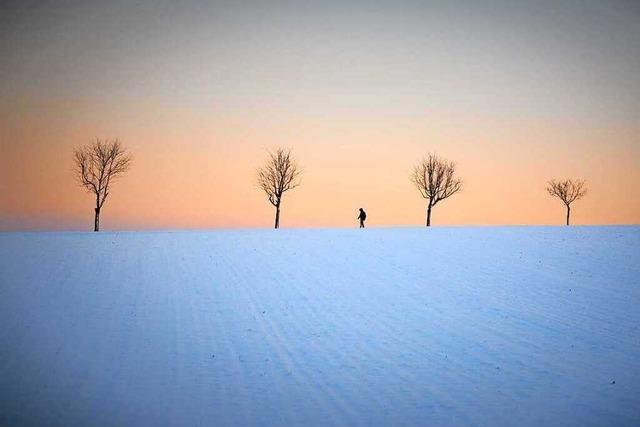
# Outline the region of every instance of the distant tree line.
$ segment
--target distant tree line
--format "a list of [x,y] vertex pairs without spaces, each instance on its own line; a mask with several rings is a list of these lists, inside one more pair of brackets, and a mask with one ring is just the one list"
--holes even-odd
[[[118,140],[97,140],[92,143],[75,149],[73,159],[76,178],[80,185],[95,197],[94,216],[94,231],[99,231],[101,210],[111,190],[114,181],[130,169],[132,162],[132,156]],[[410,175],[410,180],[418,190],[426,202],[426,227],[431,226],[432,209],[440,202],[461,191],[463,187],[463,181],[457,177],[455,163],[442,158],[434,153],[428,153],[421,161],[414,166]],[[284,194],[300,185],[302,172],[290,149],[278,148],[274,152],[269,151],[265,164],[257,169],[257,185],[266,195],[269,202],[275,209],[274,228],[279,228],[281,208]],[[570,224],[571,204],[585,196],[588,190],[583,180],[568,179],[560,181],[555,179],[549,181],[546,189],[551,196],[559,198],[566,206],[566,226]]]

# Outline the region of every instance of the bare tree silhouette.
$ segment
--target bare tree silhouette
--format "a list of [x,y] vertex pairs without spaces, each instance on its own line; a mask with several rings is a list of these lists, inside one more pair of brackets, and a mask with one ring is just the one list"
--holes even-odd
[[436,204],[458,192],[462,189],[462,180],[455,178],[455,173],[456,167],[454,163],[440,158],[434,153],[429,153],[421,162],[414,166],[410,179],[418,189],[423,197],[428,201],[426,225],[428,228],[431,224],[431,213],[432,209]]
[[114,180],[120,175],[128,170],[131,164],[132,157],[117,139],[112,141],[96,139],[93,143],[78,148],[74,150],[74,162],[76,177],[80,184],[89,192],[94,194],[96,198],[94,225],[94,232],[99,231],[100,212],[110,192],[111,186]]
[[287,191],[297,187],[300,183],[300,177],[301,171],[296,161],[292,157],[290,149],[279,148],[274,152],[269,152],[269,157],[265,165],[257,170],[257,179],[259,187],[265,192],[270,203],[276,208],[275,223],[275,229],[279,228],[280,210],[283,194]]
[[570,226],[570,213],[571,209],[570,207],[571,203],[582,198],[587,192],[584,180],[577,180],[567,179],[563,181],[550,180],[546,189],[551,196],[558,197],[565,205],[567,209],[566,218],[566,225]]

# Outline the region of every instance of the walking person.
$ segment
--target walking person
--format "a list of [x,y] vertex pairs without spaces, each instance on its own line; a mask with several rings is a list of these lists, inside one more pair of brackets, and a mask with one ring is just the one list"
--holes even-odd
[[366,219],[366,213],[362,208],[359,209],[359,214],[357,218],[358,220],[359,218],[359,228],[365,228],[364,222]]

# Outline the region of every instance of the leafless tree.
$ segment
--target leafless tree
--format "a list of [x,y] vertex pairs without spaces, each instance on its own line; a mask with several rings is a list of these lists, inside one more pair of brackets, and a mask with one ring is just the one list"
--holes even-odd
[[571,209],[570,207],[571,203],[582,198],[587,193],[587,189],[585,186],[585,181],[581,180],[577,180],[567,179],[568,180],[560,181],[552,180],[548,182],[547,190],[550,195],[559,198],[565,205],[567,209],[566,218],[566,225],[570,226],[570,213]]
[[290,149],[279,148],[274,152],[269,152],[269,156],[265,165],[257,170],[257,181],[259,186],[266,194],[270,203],[276,208],[275,223],[275,229],[279,228],[280,210],[283,194],[287,191],[297,187],[300,183],[300,177],[301,171],[296,161],[292,157]]
[[410,179],[418,189],[423,197],[428,201],[426,225],[428,228],[431,224],[431,213],[432,209],[436,204],[458,192],[462,189],[462,180],[455,178],[455,173],[456,167],[454,163],[438,157],[436,154],[429,153],[421,162],[414,166]]
[[100,212],[111,190],[111,186],[116,178],[128,170],[131,164],[131,156],[117,139],[112,141],[107,140],[103,141],[97,139],[93,143],[80,147],[74,150],[74,162],[76,177],[80,184],[89,192],[94,194],[96,198],[94,225],[94,232],[99,231],[99,226]]

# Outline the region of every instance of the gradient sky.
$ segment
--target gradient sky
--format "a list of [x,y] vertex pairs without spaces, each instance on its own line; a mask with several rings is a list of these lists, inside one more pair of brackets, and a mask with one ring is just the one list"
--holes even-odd
[[134,168],[116,184],[102,212],[103,229],[143,229],[272,226],[273,209],[255,185],[255,171],[271,147],[291,146],[304,171],[302,186],[284,196],[282,226],[355,226],[358,206],[367,209],[370,225],[423,225],[425,202],[409,181],[410,168],[427,152],[432,151],[457,162],[464,191],[434,208],[434,225],[563,224],[563,204],[545,193],[545,183],[550,178],[579,177],[587,180],[590,193],[571,212],[575,224],[640,223],[640,2],[624,1],[292,2],[243,2],[21,1],[0,3],[0,230],[63,229],[90,230],[93,224],[93,198],[74,182],[71,159],[73,148],[99,138],[118,138],[134,153]]

